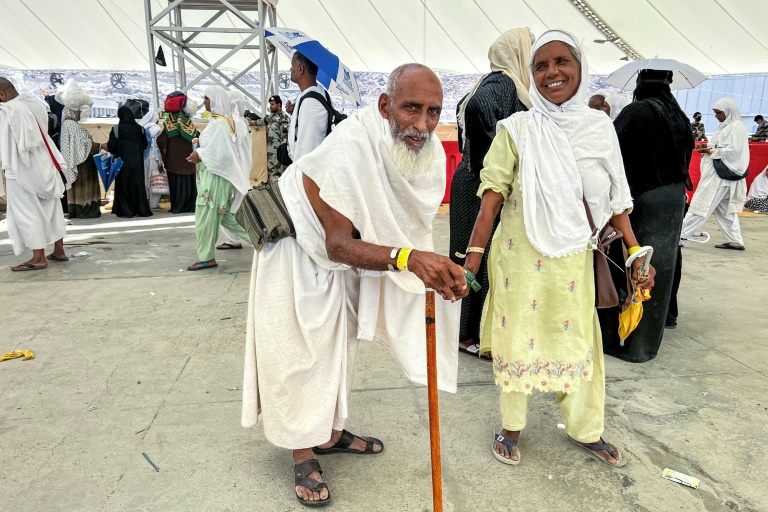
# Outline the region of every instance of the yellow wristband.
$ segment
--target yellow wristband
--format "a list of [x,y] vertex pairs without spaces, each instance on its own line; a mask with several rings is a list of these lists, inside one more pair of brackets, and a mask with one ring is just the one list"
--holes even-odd
[[641,246],[638,245],[628,248],[628,255],[631,255],[641,249]]
[[408,270],[407,266],[408,264],[408,260],[409,256],[413,249],[411,248],[401,248],[398,255],[397,262],[397,266],[398,270]]
[[468,247],[466,251],[468,253],[473,253],[471,252],[483,254],[485,253],[485,248],[481,247]]

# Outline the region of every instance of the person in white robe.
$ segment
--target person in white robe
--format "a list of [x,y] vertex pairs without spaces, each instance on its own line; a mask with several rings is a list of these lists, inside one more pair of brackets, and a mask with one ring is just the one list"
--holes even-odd
[[760,213],[768,213],[768,166],[767,166],[753,181],[749,189],[749,193],[747,194],[744,209]]
[[159,114],[152,109],[138,121],[138,124],[148,131],[151,139],[151,143],[148,148],[144,160],[145,182],[147,190],[147,195],[151,209],[158,210],[162,208],[159,205],[162,194],[152,192],[151,181],[151,175],[159,173],[159,163],[162,157],[159,147],[157,143],[157,139],[163,130],[159,124]]
[[[253,166],[252,147],[252,140],[250,130],[244,115],[246,108],[243,94],[239,91],[230,91],[229,95],[234,107],[232,114],[233,119],[236,126],[236,149],[241,165],[242,170],[246,173],[246,179],[250,180],[250,173]],[[224,240],[222,244],[217,245],[216,249],[222,250],[242,248],[241,238],[231,230],[222,225],[220,229],[220,232]]]
[[278,182],[297,234],[266,246],[254,254],[248,312],[243,391],[243,426],[255,426],[261,413],[266,438],[275,445],[293,450],[297,498],[302,502],[326,503],[331,497],[314,454],[337,452],[376,454],[384,448],[379,439],[358,437],[344,430],[359,340],[375,340],[387,348],[413,383],[426,384],[425,324],[425,287],[435,289],[445,300],[438,300],[436,316],[438,387],[449,392],[456,392],[460,299],[469,293],[462,268],[433,252],[432,223],[445,188],[445,154],[434,132],[442,106],[442,88],[436,75],[423,65],[411,64],[394,69],[379,101],[340,123],[322,145],[289,167]]
[[47,259],[55,261],[68,261],[62,242],[66,231],[61,200],[66,189],[57,169],[64,168],[64,160],[54,143],[42,127],[47,127],[48,119],[44,102],[26,94],[20,95],[9,80],[0,76],[0,168],[4,171],[6,182],[8,233],[15,255],[21,255],[27,247],[33,250],[33,258],[12,268],[13,272],[45,269],[48,264],[45,253],[46,246],[53,243],[54,249]]
[[[746,128],[742,122],[738,106],[732,98],[721,98],[713,106],[716,117],[721,123],[716,132],[710,139],[706,147],[697,149],[702,155],[700,167],[701,171],[701,178],[692,198],[688,212],[684,218],[681,237],[683,245],[686,239],[694,236],[713,213],[718,223],[726,242],[715,246],[722,249],[744,250],[743,240],[738,215],[743,209],[747,189],[745,179],[750,156]],[[722,179],[715,167],[723,164],[735,179]]]
[[606,97],[605,102],[609,105],[610,109],[610,118],[614,122],[623,109],[625,107],[629,104],[629,99],[625,95],[621,94],[612,94]]

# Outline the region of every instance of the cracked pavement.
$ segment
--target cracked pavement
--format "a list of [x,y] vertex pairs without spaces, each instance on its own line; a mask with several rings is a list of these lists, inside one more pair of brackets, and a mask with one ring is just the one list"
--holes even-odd
[[[148,220],[121,220],[109,215],[94,221],[72,221],[65,246],[69,255],[84,251],[91,254],[35,272],[11,273],[9,266],[24,260],[13,256],[5,233],[0,233],[0,310],[3,314],[0,353],[18,349],[35,350],[36,359],[0,362],[0,442],[3,446],[0,511],[303,511],[293,496],[291,453],[266,443],[261,428],[240,428],[241,391],[242,367],[251,249],[218,252],[219,268],[193,273],[182,270],[195,261],[193,217],[161,213]],[[492,432],[500,427],[497,393],[490,364],[461,354],[458,394],[440,394],[445,511],[569,510],[574,511],[768,511],[768,490],[764,484],[768,434],[766,307],[768,275],[765,264],[767,216],[741,218],[747,252],[716,251],[719,235],[713,220],[706,227],[713,235],[712,243],[686,247],[678,329],[666,332],[660,355],[652,362],[636,365],[606,357],[606,438],[632,457],[627,467],[614,470],[602,466],[569,443],[556,425],[563,421],[551,395],[536,395],[520,445],[524,460],[517,468],[501,465],[491,455]],[[383,439],[388,449],[378,457],[325,456],[321,459],[337,511],[424,511],[432,509],[426,389],[412,386],[381,346],[364,342],[359,353],[348,429]],[[698,491],[660,478],[665,467],[702,479]],[[448,214],[444,211],[436,217],[436,247],[447,253]],[[160,469],[157,473],[141,455],[145,452]]]

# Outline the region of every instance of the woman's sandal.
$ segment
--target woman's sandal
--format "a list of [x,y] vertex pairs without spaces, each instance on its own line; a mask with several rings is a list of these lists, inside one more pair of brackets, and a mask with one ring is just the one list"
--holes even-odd
[[210,264],[208,262],[204,262],[198,261],[187,268],[187,271],[197,271],[209,269],[218,267],[218,263]]
[[217,251],[218,250],[230,250],[243,249],[242,245],[237,245],[231,244],[227,242],[225,242],[221,244],[216,246]]
[[[328,448],[313,447],[313,452],[318,455],[337,453],[349,453],[363,455],[367,455],[371,454],[375,455],[383,452],[384,448],[383,442],[376,438],[357,436],[343,429],[341,439],[332,446]],[[356,437],[357,437],[367,442],[365,450],[361,450],[350,448]],[[374,445],[379,445],[382,449],[378,451],[374,451]]]
[[[618,452],[618,458],[614,453],[609,443],[604,441],[601,436],[600,440],[601,444],[595,445],[586,445],[581,443],[569,436],[567,437],[573,444],[586,450],[589,455],[605,465],[612,468],[624,467],[628,463],[628,458],[624,456],[622,452]],[[596,452],[603,450],[610,454],[610,456],[617,460],[616,464],[610,464],[605,458]]]
[[[507,440],[503,435],[494,433],[494,442],[497,441],[503,444],[507,449],[509,455],[512,456],[514,447],[518,446],[519,440]],[[513,460],[505,457],[496,452],[492,442],[492,452],[495,458],[501,462],[508,465],[518,465],[521,460],[521,452],[519,446],[517,451],[518,460]]]
[[314,501],[304,499],[296,493],[297,500],[303,505],[310,507],[319,507],[327,505],[330,501],[331,497],[327,484],[314,479],[309,478],[308,475],[316,471],[322,475],[323,472],[317,459],[311,459],[295,465],[294,471],[295,479],[295,486],[301,486],[306,488],[312,492],[320,493],[324,489],[328,490],[328,496],[326,499]]
[[743,245],[727,242],[725,243],[714,246],[717,248],[720,249],[727,249],[740,251],[744,251],[745,247]]

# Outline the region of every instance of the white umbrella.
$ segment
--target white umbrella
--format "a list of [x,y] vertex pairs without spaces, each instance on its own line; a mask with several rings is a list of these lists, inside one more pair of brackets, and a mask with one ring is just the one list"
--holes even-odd
[[631,91],[635,89],[638,74],[641,70],[648,69],[673,72],[673,81],[670,86],[672,90],[687,89],[692,89],[709,78],[693,67],[673,59],[661,59],[655,58],[631,62],[614,71],[604,82],[624,90]]

